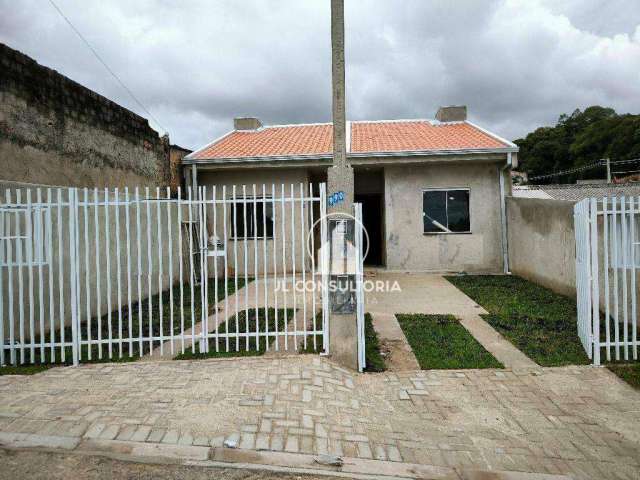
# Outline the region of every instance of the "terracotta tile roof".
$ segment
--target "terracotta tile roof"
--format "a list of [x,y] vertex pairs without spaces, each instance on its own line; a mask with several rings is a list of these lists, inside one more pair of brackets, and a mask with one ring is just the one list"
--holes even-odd
[[[348,152],[353,154],[416,151],[505,148],[510,146],[467,122],[445,123],[440,124],[422,120],[406,120],[408,121],[351,122],[350,141]],[[332,152],[332,124],[309,124],[303,125],[265,127],[254,131],[233,131],[217,141],[189,155],[188,159],[210,159],[285,156],[323,155],[330,156]]]
[[234,131],[217,142],[196,152],[192,158],[202,159],[207,158],[231,158],[300,155],[330,154],[332,150],[332,124],[309,125],[268,127],[255,131]]
[[372,152],[383,152],[443,150],[497,148],[508,146],[468,123],[455,123],[433,124],[427,121],[402,121],[400,122],[352,122],[351,137],[351,152],[355,153]]

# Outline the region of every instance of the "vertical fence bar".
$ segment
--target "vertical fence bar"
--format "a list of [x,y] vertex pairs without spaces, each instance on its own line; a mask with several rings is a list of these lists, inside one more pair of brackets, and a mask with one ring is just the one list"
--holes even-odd
[[622,236],[621,240],[622,252],[622,280],[623,326],[623,343],[624,359],[629,360],[628,337],[628,292],[627,279],[629,270],[628,255],[628,250],[629,242],[627,224],[628,226],[628,210],[625,195],[620,198],[621,205],[620,209],[621,213],[621,228]]
[[200,186],[197,191],[197,208],[199,239],[198,246],[200,269],[200,325],[201,329],[200,336],[200,352],[203,353],[207,351],[207,339],[206,318],[205,293],[206,287],[204,257],[205,250],[204,243],[205,239],[204,218],[204,187]]
[[[6,245],[10,243],[10,239],[8,239],[0,242],[0,365],[5,366],[5,350],[6,346],[5,337],[4,292],[4,267],[6,266],[8,272],[8,262],[6,256],[5,244]],[[5,209],[0,212],[0,237],[8,237],[5,231]],[[44,358],[44,354],[42,352],[42,359]]]
[[115,190],[115,213],[116,247],[117,266],[116,270],[117,280],[117,292],[118,314],[118,345],[119,357],[122,358],[123,354],[123,346],[122,342],[123,334],[123,328],[121,282],[121,261],[120,218],[120,194],[117,187]]
[[277,268],[277,254],[278,250],[277,245],[277,226],[276,217],[277,213],[276,196],[276,189],[275,184],[272,184],[271,189],[272,217],[272,225],[273,243],[272,247],[273,269],[274,291],[274,311],[275,349],[277,352],[279,349],[279,334],[278,295],[279,287],[278,289]]
[[298,337],[298,329],[297,320],[298,316],[297,307],[297,294],[295,286],[296,282],[296,230],[295,225],[296,221],[295,210],[295,204],[296,204],[294,184],[290,184],[291,218],[291,227],[292,249],[291,253],[292,273],[293,321],[293,325],[294,333],[293,337],[294,347],[294,351],[298,349],[297,341]]
[[153,274],[152,251],[151,228],[151,219],[150,204],[151,204],[149,192],[149,188],[145,186],[146,220],[147,246],[147,292],[148,296],[147,300],[148,310],[148,328],[149,354],[153,354],[153,328],[152,297],[152,278]]
[[161,206],[162,204],[160,192],[160,188],[156,187],[156,215],[157,229],[158,261],[158,283],[159,323],[160,353],[162,356],[163,352],[164,336],[163,313],[163,252],[162,229]]
[[610,330],[610,305],[609,266],[609,251],[610,247],[609,232],[609,224],[608,201],[607,197],[604,197],[602,201],[603,217],[603,243],[604,265],[604,270],[603,275],[604,279],[605,321],[606,351],[607,362],[611,360],[611,350],[610,345],[611,341]]
[[70,248],[71,264],[70,271],[72,283],[71,289],[72,321],[72,345],[73,365],[78,366],[80,358],[80,322],[81,318],[80,301],[80,283],[79,260],[79,226],[78,188],[73,188],[72,193],[73,202],[70,214],[73,233],[70,236]]
[[27,209],[25,215],[25,219],[27,234],[25,245],[27,251],[26,253],[28,269],[27,275],[28,281],[29,315],[30,363],[35,363],[35,329],[34,306],[34,295],[33,260],[33,209],[31,193],[31,189],[27,189],[26,193],[27,199]]
[[142,294],[142,262],[141,239],[141,222],[140,199],[139,188],[135,186],[136,218],[136,238],[137,270],[137,295],[138,317],[138,340],[139,356],[143,356],[143,303],[144,305]]
[[190,309],[191,315],[191,336],[192,352],[196,354],[195,341],[195,323],[194,300],[195,277],[194,272],[193,245],[193,215],[192,211],[193,205],[193,191],[192,187],[188,187],[188,207],[189,205],[188,217],[189,253],[190,279],[189,283],[190,287],[190,295],[191,305]]
[[180,330],[181,352],[183,355],[185,351],[184,311],[184,269],[183,246],[183,239],[182,241],[183,229],[182,223],[183,215],[182,190],[179,185],[177,192],[178,199],[177,203],[178,211],[178,228],[179,232],[178,239],[179,276],[180,288]]
[[265,329],[265,349],[269,351],[269,307],[267,283],[268,276],[267,273],[267,239],[266,216],[267,205],[266,194],[266,186],[263,182],[262,187],[262,225],[263,237],[262,241],[263,253],[263,283],[264,305]]
[[[219,352],[219,314],[218,310],[219,294],[218,258],[219,250],[218,225],[217,224],[217,197],[216,186],[213,184],[212,193],[213,231],[214,238],[216,243],[214,248],[216,249],[214,260],[214,301],[215,323],[215,348],[216,352]],[[225,256],[226,254],[226,247],[225,249]]]
[[66,359],[66,355],[64,345],[65,341],[64,316],[65,309],[64,306],[64,288],[63,284],[64,272],[63,256],[62,213],[63,206],[62,195],[62,189],[58,188],[58,213],[57,218],[58,248],[58,259],[59,267],[58,272],[59,294],[59,313],[60,331],[61,353],[61,361],[64,363]]
[[125,187],[125,211],[126,239],[126,251],[127,259],[126,257],[127,279],[127,309],[128,331],[128,335],[129,339],[128,344],[129,356],[133,357],[133,347],[132,304],[131,273],[131,249],[130,226],[130,196],[128,187]]
[[593,343],[593,360],[595,365],[600,365],[600,319],[599,296],[599,271],[598,248],[598,231],[597,214],[598,208],[596,199],[592,198],[590,202],[591,251],[591,264],[592,280],[591,284],[592,292],[591,296],[592,304],[592,321]]
[[328,248],[326,209],[326,183],[321,183],[319,186],[320,200],[321,254],[322,293],[323,333],[323,346],[324,354],[329,354],[330,349],[329,336],[329,311],[328,288],[328,263],[329,261]]
[[634,198],[632,195],[629,200],[630,222],[630,250],[631,282],[631,310],[632,332],[632,353],[634,361],[638,359],[637,326],[638,321],[637,312],[637,300],[636,277],[636,257],[635,253],[636,247],[636,236],[635,209],[638,205],[638,203],[634,203]]
[[169,325],[171,342],[170,340],[170,350],[172,357],[174,354],[174,340],[175,336],[174,327],[174,290],[173,267],[173,247],[172,224],[171,206],[173,202],[171,200],[171,191],[169,186],[166,191],[167,197],[167,221],[168,243],[168,253],[169,275]]
[[[15,334],[14,294],[13,281],[13,250],[12,241],[7,241],[7,265],[8,301],[9,333],[9,350],[10,360],[12,365],[16,365]],[[6,234],[9,238],[12,236],[11,227],[11,217],[8,213],[6,216]],[[7,203],[11,204],[12,200],[11,190],[6,189],[5,194]]]
[[[92,339],[91,329],[92,321],[91,308],[90,277],[90,273],[89,230],[89,215],[88,211],[89,207],[89,193],[88,188],[85,187],[83,191],[83,202],[84,238],[85,253],[84,257],[85,267],[85,297],[86,319],[87,355],[88,360],[92,359],[91,347]],[[82,340],[82,329],[79,333],[80,340]]]
[[47,242],[48,246],[47,257],[49,267],[48,272],[49,307],[49,324],[50,330],[49,334],[50,342],[50,359],[51,363],[55,363],[55,330],[54,307],[54,293],[53,270],[53,234],[52,211],[53,205],[52,192],[51,188],[47,188],[47,202],[48,206],[47,213],[47,224],[49,228],[47,230]]
[[110,251],[111,247],[110,222],[110,203],[111,205],[109,189],[105,188],[104,190],[105,206],[105,243],[106,263],[107,297],[107,314],[108,336],[108,351],[109,359],[113,359],[113,345],[112,310],[111,265],[111,255]]
[[202,199],[203,203],[202,205],[203,215],[203,238],[202,242],[203,246],[202,254],[203,260],[203,280],[204,302],[204,317],[205,347],[205,351],[209,353],[209,343],[208,339],[209,331],[209,289],[208,285],[209,281],[208,268],[208,248],[209,234],[208,236],[207,188],[205,184],[202,191],[203,195]]
[[301,265],[300,267],[302,275],[303,295],[303,313],[302,317],[303,335],[303,346],[306,351],[307,345],[307,313],[306,280],[306,265],[305,250],[306,236],[304,235],[305,229],[305,217],[304,213],[306,204],[305,197],[305,191],[303,183],[300,183],[299,187],[300,205],[300,251]]
[[619,247],[617,231],[618,227],[617,222],[617,211],[618,199],[615,197],[612,198],[612,205],[613,209],[612,214],[613,226],[612,224],[613,244],[614,284],[613,292],[614,296],[614,314],[613,316],[614,326],[615,346],[616,360],[620,360],[619,337],[619,296],[618,273],[618,269],[620,268],[619,251]]
[[98,358],[102,360],[102,326],[101,303],[101,285],[100,262],[100,238],[99,215],[99,204],[98,191],[96,187],[94,190],[94,204],[95,252],[96,280],[96,299],[97,319],[98,327],[97,331],[98,349]]
[[228,256],[227,221],[227,199],[226,186],[223,185],[222,193],[223,217],[223,239],[225,251],[224,262],[224,306],[225,318],[223,319],[225,322],[225,346],[227,353],[229,350],[229,328],[228,321],[229,317],[228,302]]
[[284,347],[285,351],[288,351],[288,311],[286,281],[287,276],[286,267],[286,250],[285,243],[286,245],[285,227],[286,221],[285,198],[285,185],[281,184],[281,196],[280,200],[281,206],[281,228],[282,250],[282,262],[283,302],[284,330]]
[[[40,363],[45,363],[45,338],[44,299],[43,264],[45,261],[44,242],[43,210],[41,189],[37,188],[36,192],[37,212],[36,236],[38,271],[38,292],[39,314],[40,359]],[[0,295],[0,316],[3,308],[2,298]],[[3,288],[0,280],[0,290]]]
[[309,230],[307,234],[311,237],[309,238],[310,244],[310,250],[309,254],[311,258],[311,273],[313,289],[312,290],[312,326],[313,334],[312,339],[314,352],[317,351],[317,328],[316,295],[317,284],[316,280],[315,257],[315,244],[314,239],[315,235],[314,232],[315,228],[314,211],[315,201],[313,191],[313,184],[309,182],[309,196],[310,200],[309,207]]
[[236,185],[233,185],[232,192],[233,218],[233,227],[232,231],[234,243],[234,276],[235,320],[235,329],[236,351],[239,351],[239,318],[238,320],[239,312],[239,303],[238,280],[238,269],[237,246],[238,237],[237,226],[237,208]]
[[[19,331],[20,345],[19,343],[20,361],[22,365],[25,361],[25,355],[24,351],[25,337],[24,325],[25,321],[24,302],[24,291],[22,267],[23,261],[23,235],[20,223],[20,214],[16,212],[15,219],[15,225],[17,242],[16,245],[16,259],[18,278],[19,311],[19,321],[20,319]],[[16,203],[22,206],[21,190],[16,190]]]
[[242,184],[243,197],[242,201],[243,209],[243,247],[244,281],[245,318],[245,350],[249,350],[249,319],[248,296],[249,289],[248,284],[248,250],[247,213],[247,204],[246,185]]
[[259,305],[258,272],[258,237],[257,218],[258,214],[257,210],[256,187],[255,182],[252,187],[253,203],[253,210],[252,214],[253,224],[254,256],[254,283],[255,305],[256,329],[255,327],[256,339],[256,349],[260,350],[259,324],[258,303]]

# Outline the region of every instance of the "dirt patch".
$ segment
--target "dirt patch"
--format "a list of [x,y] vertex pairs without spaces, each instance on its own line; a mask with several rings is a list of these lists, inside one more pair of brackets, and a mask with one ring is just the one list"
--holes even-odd
[[12,480],[26,478],[33,480],[66,480],[74,478],[80,478],[88,480],[106,479],[123,480],[135,479],[140,480],[209,480],[214,478],[221,480],[318,480],[328,478],[323,476],[288,474],[256,470],[159,464],[137,463],[111,459],[98,456],[42,452],[31,450],[0,450],[0,480]]
[[381,353],[384,358],[386,367],[390,371],[406,371],[419,369],[416,359],[410,347],[406,341],[386,339],[380,339],[381,349]]

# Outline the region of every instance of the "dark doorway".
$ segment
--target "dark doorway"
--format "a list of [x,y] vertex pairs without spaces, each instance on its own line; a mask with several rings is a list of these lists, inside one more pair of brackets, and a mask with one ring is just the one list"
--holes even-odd
[[368,254],[364,261],[365,264],[371,266],[383,266],[383,210],[384,206],[383,199],[383,194],[377,193],[368,193],[366,194],[355,194],[355,202],[362,203],[362,220],[369,237],[369,249]]

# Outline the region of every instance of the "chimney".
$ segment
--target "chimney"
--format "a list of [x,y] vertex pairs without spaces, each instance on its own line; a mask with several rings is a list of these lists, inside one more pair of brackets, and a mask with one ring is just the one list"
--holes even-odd
[[437,121],[444,122],[465,121],[467,118],[467,108],[465,104],[461,106],[450,106],[440,107],[437,112],[435,117]]
[[234,130],[256,130],[263,126],[258,118],[252,117],[239,117],[234,119]]

